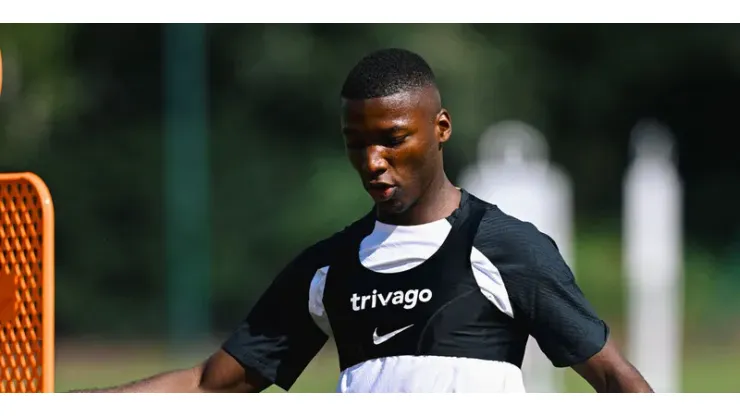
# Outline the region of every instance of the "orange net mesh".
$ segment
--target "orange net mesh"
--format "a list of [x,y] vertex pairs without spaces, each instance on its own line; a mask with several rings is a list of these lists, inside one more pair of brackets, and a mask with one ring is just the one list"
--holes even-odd
[[53,206],[47,187],[37,176],[27,173],[17,174],[0,174],[0,392],[52,392],[54,379],[54,311]]

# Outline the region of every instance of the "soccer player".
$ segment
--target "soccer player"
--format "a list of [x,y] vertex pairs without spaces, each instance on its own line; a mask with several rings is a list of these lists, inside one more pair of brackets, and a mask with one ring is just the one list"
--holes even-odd
[[599,392],[652,392],[651,387],[609,339],[609,330],[584,297],[552,239],[531,224],[517,219],[451,183],[443,169],[443,150],[453,131],[450,113],[443,108],[432,70],[420,55],[401,49],[384,49],[366,56],[350,71],[343,86],[341,124],[348,158],[375,204],[371,212],[335,234],[306,249],[281,271],[243,322],[211,357],[193,368],[166,373],[118,387],[90,391],[113,392],[259,392],[273,384],[288,390],[329,338],[333,338],[338,352],[340,372],[336,388],[337,392],[524,392],[521,366],[528,336],[532,335],[555,367],[571,367]]

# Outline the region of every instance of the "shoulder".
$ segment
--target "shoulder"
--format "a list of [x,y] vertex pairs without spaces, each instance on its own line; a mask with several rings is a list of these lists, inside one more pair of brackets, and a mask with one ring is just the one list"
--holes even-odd
[[551,267],[563,260],[553,239],[538,229],[534,224],[520,219],[503,211],[496,205],[474,198],[474,203],[478,204],[480,209],[485,210],[472,245],[498,267],[525,267],[530,268]]
[[278,303],[284,304],[287,296],[294,296],[297,304],[303,304],[303,299],[309,291],[317,274],[326,269],[332,262],[335,257],[342,254],[342,248],[347,240],[363,220],[359,220],[305,248],[286,264],[273,280],[258,305]]
[[368,231],[368,227],[372,225],[369,214],[344,227],[343,229],[336,231],[306,248],[292,262],[315,271],[331,264],[334,258],[340,254],[349,241]]

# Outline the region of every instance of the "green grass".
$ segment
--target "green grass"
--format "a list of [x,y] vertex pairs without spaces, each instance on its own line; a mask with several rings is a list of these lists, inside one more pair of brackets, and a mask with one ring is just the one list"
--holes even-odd
[[[119,384],[149,376],[162,371],[188,367],[202,359],[212,349],[203,347],[200,353],[183,354],[176,358],[168,357],[162,347],[149,345],[107,347],[101,346],[96,347],[92,346],[82,347],[63,346],[59,348],[57,356],[57,391],[66,391],[79,388],[101,387]],[[685,357],[683,372],[683,392],[740,392],[740,379],[736,376],[740,371],[740,349],[693,348]],[[327,347],[309,366],[290,392],[334,392],[338,371],[335,352]],[[571,370],[566,370],[565,384],[567,392],[592,392],[591,388]],[[272,387],[267,392],[283,392],[278,387]]]

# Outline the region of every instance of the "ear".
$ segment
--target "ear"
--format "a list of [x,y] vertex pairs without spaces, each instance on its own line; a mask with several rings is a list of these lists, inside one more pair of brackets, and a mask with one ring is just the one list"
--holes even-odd
[[437,115],[435,121],[435,130],[436,136],[441,147],[443,143],[447,142],[451,136],[452,130],[452,124],[450,115],[448,111],[443,108]]

